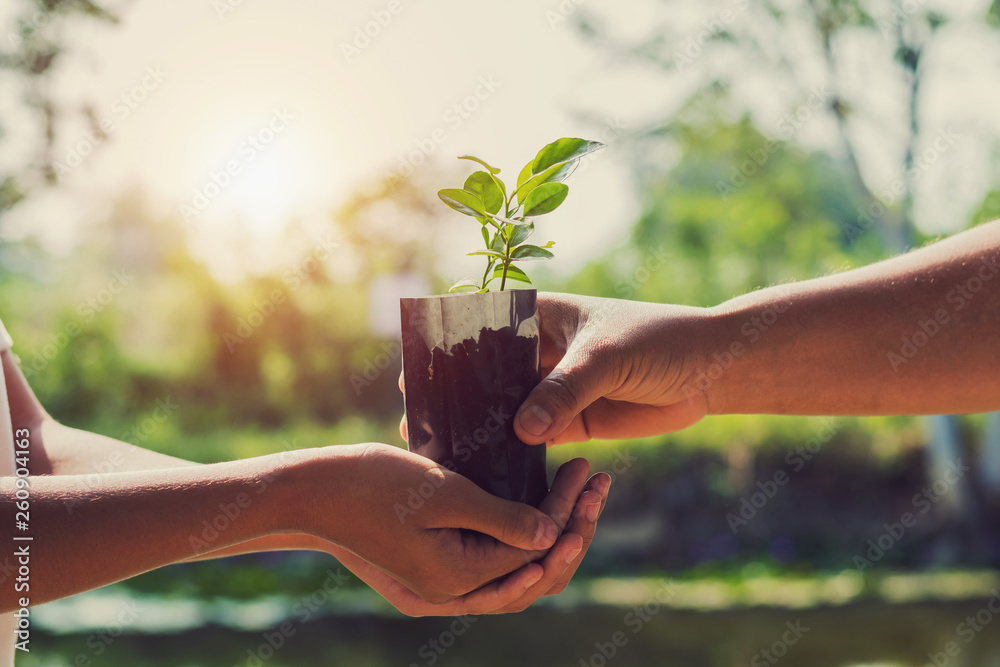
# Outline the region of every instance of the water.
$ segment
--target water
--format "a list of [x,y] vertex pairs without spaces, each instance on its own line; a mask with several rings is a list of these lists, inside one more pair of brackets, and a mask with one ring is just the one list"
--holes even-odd
[[[570,611],[546,606],[515,615],[460,619],[431,618],[413,619],[367,614],[332,616],[304,621],[293,617],[265,632],[249,632],[211,625],[173,634],[117,634],[113,625],[100,632],[60,635],[35,631],[30,655],[19,655],[18,667],[120,665],[132,667],[307,667],[323,666],[376,667],[523,666],[530,667],[648,667],[658,665],[701,667],[767,666],[779,664],[783,667],[847,667],[1000,666],[1000,622],[992,623],[995,614],[985,596],[980,600],[892,605],[875,601],[801,610],[769,608],[703,612],[663,608],[652,602],[647,607],[587,606]],[[991,602],[1000,613],[997,599]]]

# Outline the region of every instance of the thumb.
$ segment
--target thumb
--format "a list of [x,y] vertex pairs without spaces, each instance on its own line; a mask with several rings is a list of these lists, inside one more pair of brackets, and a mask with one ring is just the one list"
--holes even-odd
[[554,439],[588,406],[611,390],[606,369],[601,367],[593,353],[580,345],[572,345],[556,367],[534,388],[517,412],[514,422],[515,432],[522,441],[528,444],[541,444]]
[[541,550],[550,548],[555,542],[559,534],[559,529],[551,518],[541,511],[523,503],[502,499],[487,492],[470,482],[461,503],[452,506],[462,508],[453,517],[457,527],[481,532],[515,548],[527,550]]

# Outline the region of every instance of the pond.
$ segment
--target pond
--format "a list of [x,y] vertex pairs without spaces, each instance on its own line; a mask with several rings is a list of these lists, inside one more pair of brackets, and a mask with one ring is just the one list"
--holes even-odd
[[243,631],[211,624],[174,633],[119,632],[108,626],[103,631],[68,634],[34,631],[29,655],[19,654],[18,667],[116,665],[135,667],[310,667],[330,665],[356,667],[509,666],[546,667],[647,667],[654,665],[703,667],[764,666],[780,664],[784,667],[922,667],[926,665],[1000,665],[1000,624],[991,624],[1000,601],[985,594],[981,599],[905,604],[862,602],[808,609],[761,608],[712,611],[678,610],[651,602],[630,607],[586,604],[567,610],[551,604],[509,616],[410,619],[375,613],[358,613],[305,619],[293,615],[263,631]]

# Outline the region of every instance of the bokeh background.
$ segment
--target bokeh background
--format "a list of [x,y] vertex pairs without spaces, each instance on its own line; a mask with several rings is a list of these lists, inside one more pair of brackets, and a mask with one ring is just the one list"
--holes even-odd
[[[470,170],[453,157],[472,152],[503,168],[508,180],[544,144],[564,135],[600,139],[610,145],[576,172],[567,204],[539,225],[557,259],[531,266],[538,289],[707,306],[759,287],[859,266],[1000,216],[1000,9],[990,1],[733,0],[694,2],[658,0],[426,1],[102,0],[4,0],[0,5],[0,311],[32,386],[53,415],[67,423],[191,460],[213,462],[295,448],[375,440],[403,446],[396,429],[403,403],[397,388],[398,297],[439,292],[470,270],[479,230],[436,200],[436,189],[458,185]],[[567,665],[854,665],[1000,665],[994,612],[1000,557],[1000,418],[979,416],[890,419],[713,417],[684,432],[646,440],[601,442],[550,449],[551,466],[581,454],[616,478],[596,543],[570,589],[518,616],[466,620],[406,619],[321,554],[269,554],[170,567],[35,610],[35,641],[20,665]],[[913,527],[894,528],[906,511],[918,516]],[[958,477],[946,471],[960,462],[972,469]]]

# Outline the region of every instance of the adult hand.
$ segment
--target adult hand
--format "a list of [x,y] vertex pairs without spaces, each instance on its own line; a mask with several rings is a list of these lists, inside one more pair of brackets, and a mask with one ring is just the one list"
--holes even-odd
[[705,313],[702,309],[561,294],[539,294],[538,301],[540,316],[541,362],[544,379],[529,395],[514,418],[517,436],[529,444],[574,442],[595,438],[636,438],[677,430],[697,422],[707,414],[707,401],[702,393],[687,383],[701,366],[705,358],[698,345],[698,327]]
[[[563,465],[557,473],[551,491],[540,507],[564,530],[561,536],[542,561],[529,563],[509,575],[469,593],[439,604],[428,602],[375,566],[345,549],[332,545],[327,550],[401,612],[410,616],[443,616],[492,614],[520,611],[528,607],[541,596],[561,592],[576,570],[593,538],[597,518],[605,505],[610,479],[604,472],[597,474],[584,484],[589,466],[584,459],[576,459]],[[526,553],[528,559],[535,555]]]
[[524,566],[527,560],[538,559],[556,543],[560,528],[546,513],[521,503],[504,500],[486,492],[466,478],[426,458],[389,445],[371,444],[307,450],[286,479],[294,494],[287,502],[299,512],[298,525],[293,528],[335,543],[376,566],[428,602],[444,603]]

